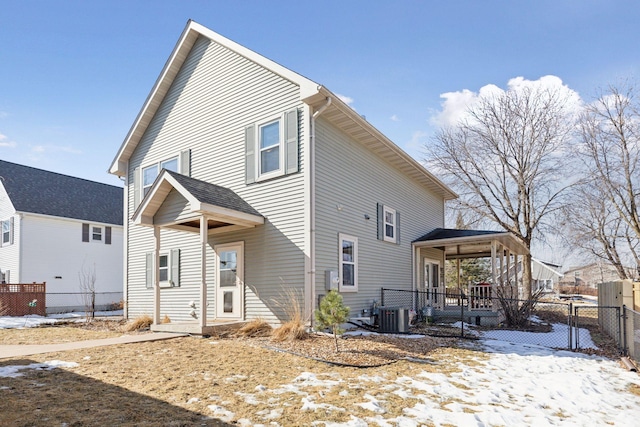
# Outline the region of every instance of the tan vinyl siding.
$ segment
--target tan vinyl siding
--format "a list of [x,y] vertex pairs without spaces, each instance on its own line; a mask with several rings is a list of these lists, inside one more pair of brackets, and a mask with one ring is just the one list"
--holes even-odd
[[181,194],[174,189],[172,189],[167,196],[164,203],[160,207],[154,217],[154,223],[159,224],[167,224],[184,218],[188,215],[193,216],[189,212],[189,203]]
[[[214,314],[215,302],[213,245],[241,240],[245,242],[245,280],[249,289],[245,302],[246,317],[283,318],[280,309],[276,309],[272,302],[288,286],[304,287],[304,185],[302,172],[250,185],[245,185],[244,129],[247,125],[274,117],[294,108],[302,109],[298,87],[290,82],[204,37],[199,37],[130,159],[128,183],[133,183],[133,170],[179,155],[181,150],[191,149],[191,177],[232,189],[265,217],[265,224],[245,231],[209,236],[207,269],[210,319]],[[161,237],[163,251],[181,248],[181,287],[161,290],[161,315],[168,314],[174,321],[190,320],[188,302],[195,301],[199,306],[200,258],[198,234],[163,230]],[[152,312],[153,290],[145,288],[145,253],[153,251],[153,230],[130,224],[128,255],[129,314],[133,316]],[[184,207],[176,196],[170,195],[165,206],[158,213],[158,221],[179,218]],[[133,212],[133,185],[128,185],[129,217]],[[300,125],[300,158],[303,160],[304,136]]]
[[[345,303],[351,307],[353,316],[363,308],[369,308],[373,300],[380,300],[380,288],[385,287],[411,290],[412,283],[412,241],[437,227],[443,227],[444,205],[442,198],[432,193],[389,165],[378,156],[347,136],[320,117],[317,122],[316,163],[316,294],[325,294],[325,269],[338,270],[338,232],[358,237],[358,293],[343,293]],[[377,240],[377,203],[385,204],[400,213],[400,245]]]

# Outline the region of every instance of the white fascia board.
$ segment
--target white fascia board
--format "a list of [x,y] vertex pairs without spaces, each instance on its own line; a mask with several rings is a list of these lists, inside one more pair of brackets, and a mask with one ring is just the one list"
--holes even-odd
[[151,119],[157,110],[198,36],[202,35],[292,82],[300,87],[300,94],[301,98],[310,96],[318,92],[318,84],[243,46],[226,38],[196,22],[189,20],[183,32],[147,98],[113,161],[109,169],[109,173],[122,177],[126,172],[126,163],[145,131]]
[[15,214],[20,215],[24,217],[32,217],[45,219],[49,219],[62,220],[79,223],[88,223],[94,225],[109,226],[115,229],[121,228],[120,229],[124,228],[123,225],[95,221],[83,219],[74,218],[57,216],[36,213],[23,211],[16,211]]
[[[347,104],[325,87],[320,86],[317,91],[325,97],[331,97],[333,106],[358,125],[364,129],[383,144],[390,151],[400,158],[410,166],[417,170],[436,185],[441,191],[445,200],[452,200],[458,198],[457,194],[439,179],[382,133]],[[313,101],[316,97],[308,97],[302,101],[309,102]]]
[[216,220],[222,220],[231,224],[246,225],[257,225],[264,224],[264,217],[246,213],[231,209],[204,203],[198,203],[198,206],[194,205],[192,210],[202,214],[209,218]]

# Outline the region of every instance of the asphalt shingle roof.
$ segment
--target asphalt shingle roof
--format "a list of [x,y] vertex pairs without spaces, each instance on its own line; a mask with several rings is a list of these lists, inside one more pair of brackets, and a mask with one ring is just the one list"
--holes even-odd
[[111,224],[123,225],[123,189],[119,187],[70,176],[0,160],[0,181],[3,185],[16,211],[32,213]]
[[478,230],[456,229],[438,228],[415,240],[414,242],[418,242],[436,240],[454,238],[479,236],[484,235],[499,234],[504,233],[500,231]]
[[192,178],[172,171],[165,171],[172,176],[179,183],[197,199],[201,202],[253,215],[263,216],[232,190],[227,188],[203,181]]

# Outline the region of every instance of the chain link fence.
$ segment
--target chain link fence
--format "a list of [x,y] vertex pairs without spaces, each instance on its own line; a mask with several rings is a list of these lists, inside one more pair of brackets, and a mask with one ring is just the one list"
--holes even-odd
[[104,311],[117,310],[122,308],[123,292],[95,292],[95,300],[93,300],[91,293],[75,292],[46,292],[46,310],[47,314],[60,313],[91,310],[92,306],[95,307],[95,311]]
[[[414,332],[420,332],[435,336],[449,336],[456,335],[464,337],[474,336],[480,338],[494,339],[523,344],[530,344],[568,350],[605,349],[609,352],[622,353],[625,347],[621,340],[623,334],[620,308],[599,306],[586,303],[559,302],[541,298],[529,311],[526,300],[508,298],[496,296],[488,292],[481,295],[468,295],[456,289],[448,289],[444,292],[426,291],[411,291],[383,288],[381,292],[381,305],[385,307],[407,308],[411,310],[411,319],[414,326]],[[638,350],[637,354],[640,359],[640,331],[638,331]],[[640,330],[640,318],[637,324]]]
[[638,364],[640,364],[640,312],[630,309],[623,305],[623,331],[622,344],[626,350],[626,354]]

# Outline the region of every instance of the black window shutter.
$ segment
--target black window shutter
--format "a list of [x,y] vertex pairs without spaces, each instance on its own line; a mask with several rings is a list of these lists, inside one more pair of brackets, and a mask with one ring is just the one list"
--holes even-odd
[[255,133],[255,129],[254,125],[250,125],[245,128],[245,164],[246,184],[250,184],[255,182],[255,170],[256,152]]
[[396,219],[395,230],[396,240],[396,244],[400,245],[400,213],[398,212],[396,212]]
[[10,242],[8,243],[13,244],[14,242],[14,217],[11,217],[10,220]]
[[82,226],[82,242],[89,242],[89,231],[90,227],[89,224],[85,223],[83,223]]
[[112,227],[108,226],[106,226],[105,229],[105,244],[111,244],[112,231]]

